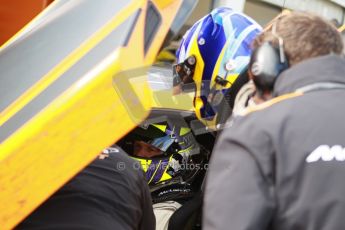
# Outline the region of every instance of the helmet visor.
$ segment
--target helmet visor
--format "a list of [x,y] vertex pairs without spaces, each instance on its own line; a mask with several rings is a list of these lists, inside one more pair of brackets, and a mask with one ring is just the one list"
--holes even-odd
[[167,152],[170,146],[174,143],[174,139],[168,136],[164,136],[162,137],[156,138],[151,141],[146,142],[144,141],[139,141],[141,140],[134,141],[134,145],[133,154],[134,156],[146,158],[150,158],[162,155]]

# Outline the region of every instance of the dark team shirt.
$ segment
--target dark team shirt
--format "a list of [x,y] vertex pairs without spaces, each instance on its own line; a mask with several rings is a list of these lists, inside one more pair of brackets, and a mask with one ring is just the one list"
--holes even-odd
[[98,229],[106,230],[109,229],[155,229],[155,218],[153,212],[150,194],[143,172],[135,161],[131,159],[119,148],[115,148],[113,151],[107,154],[103,154],[88,166],[53,195],[35,211],[20,224],[16,229],[38,229],[42,230],[63,229],[87,229],[91,230]]
[[231,125],[223,131],[214,149],[209,168],[206,184],[203,212],[203,229],[262,230],[336,230],[345,229],[345,185],[344,181],[345,169],[345,108],[344,104],[345,92],[345,59],[333,54],[309,59],[291,67],[279,76],[274,86],[273,94],[279,97],[260,105],[244,116],[239,116],[233,120]]

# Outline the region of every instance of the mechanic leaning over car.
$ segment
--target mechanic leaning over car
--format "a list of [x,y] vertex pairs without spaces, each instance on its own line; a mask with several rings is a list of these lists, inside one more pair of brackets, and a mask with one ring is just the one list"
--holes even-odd
[[345,225],[345,185],[343,181],[345,173],[345,109],[344,105],[345,91],[345,60],[341,56],[343,49],[342,38],[335,27],[320,17],[309,13],[294,12],[274,20],[271,28],[257,37],[254,43],[255,50],[251,58],[249,69],[259,92],[271,92],[274,98],[260,105],[247,110],[235,118],[231,127],[224,130],[215,147],[211,161],[207,178],[204,204],[203,225],[204,229],[287,229],[321,230],[326,229],[343,229]]
[[[173,68],[174,77],[173,86],[173,93],[176,94],[192,90],[195,94],[194,103],[197,117],[209,128],[214,129],[230,116],[237,92],[249,80],[246,74],[246,68],[249,62],[251,51],[251,45],[254,39],[262,30],[260,25],[244,14],[236,12],[229,8],[221,7],[214,10],[195,23],[185,34],[176,53],[177,57],[177,63]],[[165,194],[160,197],[160,201],[154,205],[157,222],[157,226],[163,226],[162,229],[180,229],[185,227],[187,216],[191,213],[200,213],[202,202],[202,192],[201,185],[197,188],[198,192],[194,192],[193,186],[187,186],[193,179],[191,175],[195,176],[198,172],[191,174],[185,171],[174,175],[168,180],[172,181],[179,175],[185,175],[182,180],[178,180],[173,183],[156,176],[147,170],[148,178],[156,178],[160,180],[154,185],[150,179],[151,190],[160,185],[160,193],[152,193],[154,203],[157,198],[157,194]],[[253,87],[250,83],[242,95],[242,107],[246,105],[250,96],[254,93]],[[201,161],[195,161],[192,154],[185,154],[180,158],[189,164],[200,164]],[[202,145],[188,140],[192,149],[199,151],[201,156],[210,155],[204,153]],[[181,198],[187,194],[191,195],[186,201],[181,202]],[[148,153],[144,154],[140,151],[136,152],[141,155],[149,155]],[[171,195],[171,190],[176,191],[174,196]],[[173,124],[174,130],[179,130],[175,127],[181,128]],[[168,166],[174,162],[170,160]],[[148,141],[152,144],[156,141]],[[175,132],[176,137],[180,136]]]

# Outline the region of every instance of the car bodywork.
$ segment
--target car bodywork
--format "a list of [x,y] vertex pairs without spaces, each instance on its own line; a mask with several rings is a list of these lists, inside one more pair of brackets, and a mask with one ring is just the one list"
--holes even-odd
[[[152,93],[147,82],[147,69],[153,62],[165,39],[176,32],[195,5],[196,1],[186,0],[116,0],[93,1],[89,0],[57,0],[0,48],[0,65],[2,72],[0,79],[0,144],[0,226],[4,229],[11,229],[61,186],[95,158],[102,150],[120,138],[141,122],[148,115],[153,104]],[[129,84],[134,80],[135,84]]]

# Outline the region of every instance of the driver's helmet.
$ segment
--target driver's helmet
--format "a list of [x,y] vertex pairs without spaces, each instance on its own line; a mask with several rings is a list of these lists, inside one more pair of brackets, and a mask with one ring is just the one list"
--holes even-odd
[[142,168],[146,175],[146,178],[151,190],[153,201],[158,202],[171,199],[170,197],[179,198],[192,196],[194,192],[192,186],[193,179],[203,171],[200,165],[206,163],[206,161],[200,152],[200,148],[194,137],[190,128],[182,127],[166,122],[160,122],[146,125],[144,124],[140,125],[117,143],[124,151],[128,153],[130,157],[138,161],[138,166]]
[[185,34],[176,53],[177,59],[177,63],[174,67],[174,87],[179,87],[183,89],[188,89],[190,85],[195,90],[194,103],[195,111],[198,118],[205,124],[209,126],[213,126],[217,124],[217,118],[218,114],[221,110],[221,101],[237,80],[240,73],[244,71],[248,65],[252,49],[251,44],[254,39],[262,30],[261,26],[248,16],[225,7],[221,7],[215,9],[210,13],[195,23]]
[[[196,170],[200,169],[199,166],[202,157],[199,156],[195,157],[195,155],[200,155],[200,148],[189,127],[182,127],[166,122],[160,122],[146,125],[144,124],[139,126],[118,142],[117,144],[134,159],[138,161],[139,164],[144,171],[145,172],[147,181],[150,186],[152,191],[159,188],[174,184],[189,183],[196,174]],[[198,169],[195,165],[191,167],[191,164],[198,164]]]

